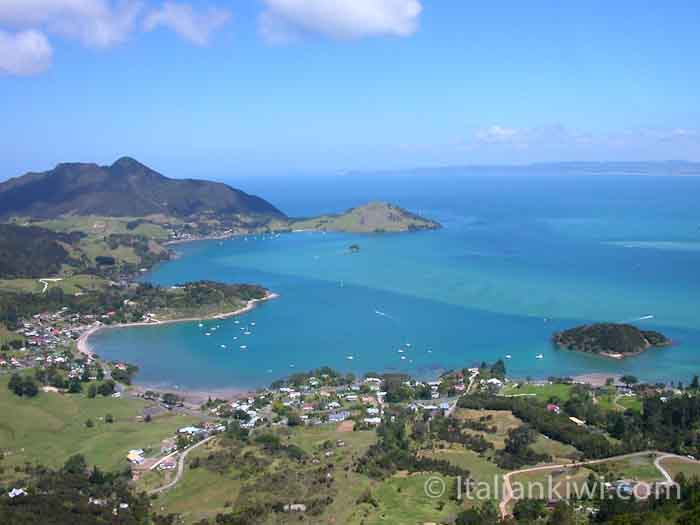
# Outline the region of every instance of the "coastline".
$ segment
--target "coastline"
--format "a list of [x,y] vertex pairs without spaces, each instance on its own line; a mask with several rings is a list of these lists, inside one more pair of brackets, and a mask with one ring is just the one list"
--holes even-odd
[[110,325],[101,324],[92,326],[81,334],[76,343],[78,351],[90,358],[94,358],[95,353],[90,346],[89,342],[89,338],[98,332],[104,329],[114,329],[135,327],[159,326],[168,324],[209,320],[224,319],[244,314],[249,312],[256,308],[258,304],[271,300],[279,298],[279,294],[270,292],[263,298],[249,300],[245,306],[235,311],[221,313],[205,317],[194,317],[148,322],[139,322]]

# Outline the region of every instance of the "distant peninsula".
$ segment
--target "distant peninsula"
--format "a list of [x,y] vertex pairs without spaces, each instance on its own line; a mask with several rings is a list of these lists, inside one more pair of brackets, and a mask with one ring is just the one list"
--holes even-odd
[[583,325],[555,333],[552,339],[554,344],[558,347],[581,352],[590,353],[612,358],[619,359],[640,354],[650,348],[668,347],[672,344],[671,340],[658,331],[642,330],[628,324],[606,323],[597,323],[588,325]]
[[401,232],[440,229],[441,225],[435,221],[428,219],[386,202],[373,202],[348,210],[344,213],[335,215],[325,215],[308,219],[293,220],[288,223],[293,230],[307,230],[337,232],[366,233]]

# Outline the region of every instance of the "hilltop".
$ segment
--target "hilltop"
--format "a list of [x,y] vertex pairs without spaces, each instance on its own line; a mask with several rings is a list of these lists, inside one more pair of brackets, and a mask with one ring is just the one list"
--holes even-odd
[[652,347],[663,347],[668,346],[672,343],[667,337],[659,332],[641,330],[631,325],[610,323],[599,323],[595,324],[578,326],[564,331],[555,333],[552,341],[559,347],[577,351],[592,353],[609,357],[620,358],[638,354]]
[[366,233],[396,232],[426,230],[432,230],[442,228],[439,223],[410,212],[397,206],[383,202],[372,202],[349,210],[344,213],[335,215],[325,215],[314,218],[291,221],[290,226],[294,229],[302,230],[307,229],[323,231]]
[[64,215],[93,215],[117,217],[140,217],[157,214],[174,217],[184,218],[206,214],[217,216],[238,215],[284,218],[284,214],[262,198],[248,194],[222,183],[190,179],[170,179],[129,157],[122,157],[110,166],[102,166],[92,163],[63,163],[48,171],[28,174],[0,183],[0,217],[21,216],[40,218],[54,218]]

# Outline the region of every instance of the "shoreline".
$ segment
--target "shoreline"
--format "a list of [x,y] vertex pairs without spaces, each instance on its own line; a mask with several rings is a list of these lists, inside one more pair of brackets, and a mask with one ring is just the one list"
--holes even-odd
[[78,352],[90,358],[94,358],[95,353],[90,346],[89,342],[89,338],[98,332],[104,329],[113,329],[154,326],[159,326],[177,323],[225,319],[245,314],[256,308],[258,304],[279,298],[279,294],[273,292],[269,292],[264,298],[249,300],[245,306],[234,311],[216,314],[205,317],[192,317],[177,319],[172,319],[150,322],[138,322],[109,325],[100,324],[92,326],[82,333],[76,342]]

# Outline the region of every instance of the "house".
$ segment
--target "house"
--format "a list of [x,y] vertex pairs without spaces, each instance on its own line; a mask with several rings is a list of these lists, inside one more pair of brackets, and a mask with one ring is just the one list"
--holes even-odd
[[373,426],[378,425],[382,422],[380,417],[367,417],[369,418],[364,418],[364,422],[368,424]]
[[26,496],[27,494],[26,490],[21,488],[13,488],[8,494],[9,497],[13,499],[13,498],[21,496]]
[[173,460],[169,459],[162,462],[158,465],[158,470],[163,470],[161,471],[170,470],[174,470],[176,467],[176,462]]
[[204,432],[204,430],[200,428],[196,427],[188,426],[189,427],[184,427],[177,430],[178,434],[185,434],[190,435],[190,436],[199,434]]
[[127,455],[127,459],[130,463],[134,464],[139,465],[143,464],[145,460],[143,456],[145,452],[141,449],[136,449],[134,450],[130,450]]
[[367,414],[372,415],[374,416],[379,415],[380,411],[378,408],[372,407],[370,407],[366,409]]
[[344,421],[350,416],[349,412],[345,411],[340,412],[333,413],[328,416],[329,423],[330,422],[340,422]]
[[303,504],[286,504],[283,508],[284,512],[306,512],[307,507]]

